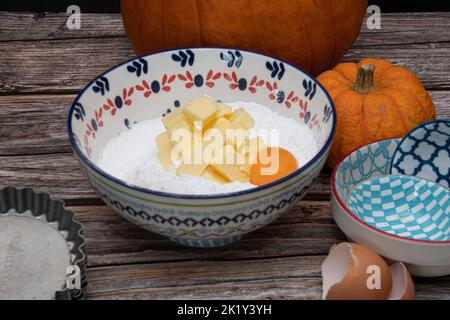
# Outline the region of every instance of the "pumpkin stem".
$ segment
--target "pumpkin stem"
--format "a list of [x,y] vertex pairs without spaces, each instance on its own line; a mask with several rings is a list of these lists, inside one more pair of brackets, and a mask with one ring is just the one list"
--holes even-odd
[[358,75],[356,80],[353,86],[353,90],[361,94],[366,94],[371,92],[375,90],[374,81],[374,74],[375,66],[371,64],[365,64],[360,67]]

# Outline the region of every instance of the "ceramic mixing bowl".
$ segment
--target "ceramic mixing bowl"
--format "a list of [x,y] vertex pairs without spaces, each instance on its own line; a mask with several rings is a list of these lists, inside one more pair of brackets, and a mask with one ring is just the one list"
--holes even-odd
[[[334,170],[332,176],[332,196],[331,203],[333,216],[336,222],[343,232],[352,240],[373,249],[383,256],[392,260],[406,263],[409,271],[415,276],[440,276],[450,274],[450,241],[444,237],[433,240],[430,236],[420,239],[411,238],[408,234],[403,234],[404,230],[392,228],[383,230],[384,223],[380,226],[365,220],[357,211],[351,211],[347,204],[354,191],[366,181],[379,177],[389,175],[391,160],[401,139],[391,139],[373,143],[356,150],[341,160]],[[444,213],[439,225],[448,226],[449,215]],[[393,204],[390,204],[382,210],[384,215]],[[392,194],[392,187],[382,195]],[[392,199],[399,200],[400,193]],[[423,204],[427,201],[424,197]],[[371,201],[376,197],[370,197]],[[444,233],[448,231],[444,228]]]
[[[327,157],[334,134],[336,119],[334,107],[328,94],[313,77],[285,62],[260,54],[233,49],[213,49],[197,48],[161,52],[127,61],[109,70],[87,85],[72,105],[68,118],[68,132],[72,146],[81,166],[101,198],[118,213],[133,223],[185,245],[197,247],[211,247],[225,245],[273,221],[300,200],[313,180],[319,173]],[[103,171],[95,164],[107,142],[136,122],[161,116],[193,99],[205,95],[213,99],[231,102],[236,101],[255,102],[266,106],[278,113],[307,125],[312,129],[317,140],[318,152],[307,164],[285,178],[264,186],[239,192],[215,195],[183,195],[160,192],[139,187],[118,179]]]

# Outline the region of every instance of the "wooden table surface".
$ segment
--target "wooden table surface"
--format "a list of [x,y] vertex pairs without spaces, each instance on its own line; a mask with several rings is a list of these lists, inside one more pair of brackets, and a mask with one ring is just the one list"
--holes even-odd
[[[22,13],[0,12],[0,186],[30,187],[64,200],[83,225],[88,244],[87,249],[89,257],[87,299],[170,298],[206,299],[217,298],[270,298],[321,299],[320,265],[332,245],[346,239],[331,217],[329,204],[330,190],[330,171],[325,169],[310,191],[297,206],[274,223],[251,234],[235,244],[216,249],[197,249],[181,247],[162,237],[141,229],[127,222],[102,203],[81,173],[68,141],[66,130],[66,118],[69,107],[78,92],[92,79],[107,69],[133,56],[118,14],[82,14],[81,30],[67,30],[64,13]],[[365,23],[358,39],[342,60],[355,60],[365,57],[385,58],[411,69],[416,73],[430,93],[438,111],[438,118],[450,118],[450,13],[402,13],[398,14],[382,14],[382,30],[367,30]],[[415,278],[418,299],[450,299],[450,277],[428,279]]]

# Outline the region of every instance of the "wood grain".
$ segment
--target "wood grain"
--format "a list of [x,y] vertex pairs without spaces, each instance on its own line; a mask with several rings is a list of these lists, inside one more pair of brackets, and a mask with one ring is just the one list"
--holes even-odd
[[[52,40],[88,38],[126,37],[120,14],[98,14],[82,13],[80,30],[69,30],[66,26],[67,15],[63,13],[52,13],[46,12],[42,13],[24,12],[0,12],[0,41],[37,40]],[[381,13],[381,30],[368,30],[366,20],[362,24],[361,34],[353,46],[391,45],[450,41],[448,30],[450,26],[450,12],[421,12],[411,13]]]
[[[41,154],[18,156],[0,156],[0,187],[10,186],[25,187],[32,188],[41,192],[48,192],[54,197],[64,200],[69,204],[87,205],[88,204],[99,203],[98,198],[86,177],[82,174],[75,156],[71,153],[57,153],[55,154]],[[322,200],[329,199],[329,194],[330,190],[329,186],[330,170],[325,169],[311,187],[305,198]]]
[[0,65],[0,94],[25,93],[35,92],[44,93],[74,93],[79,91],[93,79],[108,69],[133,56],[130,45],[125,38],[88,38],[82,39],[51,41],[26,41],[0,42],[0,56],[7,57]]
[[[67,136],[67,129],[66,125],[68,109],[77,95],[43,95],[20,95],[0,96],[0,156],[44,154],[71,152],[71,148]],[[437,114],[439,118],[450,118],[450,91],[429,91],[437,109]]]
[[448,61],[450,61],[450,42],[443,42],[441,43],[407,44],[396,46],[391,46],[386,48],[381,46],[365,47],[355,47],[349,50],[340,61],[358,61],[362,58],[371,57],[386,59],[400,66],[406,67],[415,73],[427,90],[439,89],[438,90],[450,89],[450,83],[448,79],[450,68]]
[[[88,299],[321,299],[321,279],[320,266],[330,247],[336,243],[345,241],[345,237],[333,223],[328,202],[303,201],[275,222],[251,234],[234,244],[222,248],[210,249],[197,249],[178,246],[169,240],[139,228],[121,218],[110,209],[104,206],[94,206],[72,207],[84,228],[84,233],[88,241],[89,266],[87,295]],[[419,299],[450,299],[450,277],[431,279],[414,278]]]
[[[161,264],[144,264],[113,267],[91,268],[88,277],[87,297],[91,299],[321,299],[322,285],[320,266],[325,256],[301,256],[251,260],[229,261],[203,261],[173,262]],[[431,279],[415,279],[417,294],[417,299],[450,299],[450,277]]]
[[126,37],[120,14],[103,14],[81,13],[81,29],[77,30],[71,30],[67,28],[66,23],[67,17],[66,13],[34,12],[6,12],[4,11],[0,13],[0,41],[12,41],[25,40],[29,41],[70,39],[89,38],[122,37]]
[[410,44],[417,44],[443,42],[450,42],[450,36],[449,30],[450,26],[450,12],[420,12],[414,13],[410,12],[404,13],[385,13],[381,12],[381,29],[368,29],[367,24],[367,14],[362,26],[361,32],[353,47],[380,46],[384,48],[394,47],[399,45]]
[[[119,15],[86,15],[83,19],[84,27],[76,31],[64,30],[63,16],[56,14],[33,15],[24,13],[12,14],[2,13],[7,21],[11,19],[11,25],[0,19],[0,34],[3,39],[0,43],[0,55],[8,58],[0,64],[0,94],[27,93],[76,93],[91,80],[109,68],[133,56],[130,44],[123,33]],[[366,57],[378,57],[388,59],[413,70],[428,89],[437,88],[450,88],[446,75],[450,73],[450,66],[447,62],[450,58],[450,33],[448,13],[439,15],[437,20],[426,14],[382,15],[384,23],[381,30],[368,30],[365,25],[354,47],[343,57],[343,61],[356,60]],[[32,32],[24,32],[16,26],[24,15],[25,23]],[[389,44],[387,49],[381,45],[385,40]],[[429,27],[430,19],[434,28]],[[50,66],[46,61],[53,61]]]
[[78,220],[84,227],[84,234],[88,241],[89,267],[128,264],[191,260],[236,260],[244,258],[249,259],[289,256],[318,255],[323,255],[327,253],[331,245],[346,239],[344,235],[335,224],[331,216],[329,202],[309,201],[301,201],[292,209],[275,222],[255,232],[251,233],[238,242],[221,248],[201,249],[182,247],[163,237],[147,231],[132,224],[121,217],[108,207],[102,205],[94,206],[76,206],[70,207],[75,213]]
[[233,299],[290,298],[300,298],[304,299],[319,298],[320,292],[319,266],[324,257],[316,256],[304,256],[272,259],[242,260],[237,263],[233,261],[192,261],[180,263],[150,264],[125,266],[110,268],[98,268],[91,269],[88,278],[89,285],[87,292],[87,298],[111,298],[172,299]]
[[46,154],[56,153],[71,152],[71,149],[67,133],[67,117],[69,108],[76,95],[28,95],[22,96],[18,96],[0,96],[0,156],[7,155]]
[[[75,93],[79,91],[92,80],[106,70],[132,57],[133,55],[130,45],[125,38],[85,38],[76,40],[0,42],[0,56],[9,56],[0,65],[0,94],[37,93]],[[341,61],[355,61],[365,57],[375,57],[384,58],[398,64],[409,68],[414,71],[428,90],[436,87],[450,88],[447,77],[450,72],[450,65],[445,62],[450,60],[450,42],[437,43],[400,45],[396,47],[392,46],[387,50],[380,46],[351,48]],[[52,60],[52,64],[45,63]],[[9,54],[14,51],[14,55]]]
[[[346,239],[332,219],[328,202],[330,169],[324,170],[304,199],[274,223],[250,234],[237,243],[214,249],[198,249],[182,247],[162,237],[144,230],[126,221],[101,202],[81,172],[69,145],[66,132],[67,111],[76,94],[91,80],[107,69],[133,56],[119,14],[82,14],[82,30],[68,30],[65,24],[66,15],[62,13],[16,13],[0,12],[0,188],[9,185],[34,188],[66,201],[84,227],[89,258],[87,297],[94,299],[174,299],[178,298],[199,299],[221,298],[226,299],[321,299],[320,265],[331,246]],[[412,69],[428,89],[437,107],[439,118],[450,118],[450,13],[414,13],[388,14],[382,13],[382,30],[368,30],[365,24],[352,49],[344,56],[343,61],[355,60],[369,56],[385,58]],[[450,277],[430,279],[415,278],[418,299],[450,299]]]

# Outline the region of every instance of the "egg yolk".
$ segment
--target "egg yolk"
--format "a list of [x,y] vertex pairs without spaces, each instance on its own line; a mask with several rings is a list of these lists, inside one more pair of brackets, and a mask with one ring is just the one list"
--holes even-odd
[[288,150],[278,147],[269,147],[259,151],[256,163],[251,166],[250,177],[252,183],[258,186],[260,186],[274,182],[290,174],[298,169],[297,160]]

